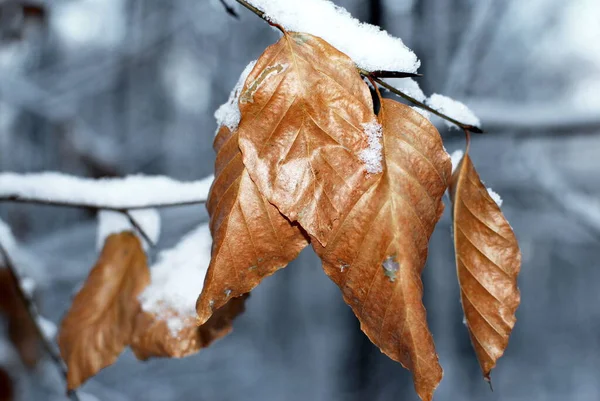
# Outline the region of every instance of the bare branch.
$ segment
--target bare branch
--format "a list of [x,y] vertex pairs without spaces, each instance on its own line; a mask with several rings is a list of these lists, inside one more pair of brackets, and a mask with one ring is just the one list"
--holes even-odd
[[148,244],[150,248],[154,248],[157,246],[156,245],[145,231],[141,225],[137,222],[130,212],[126,210],[126,211],[123,212],[127,217],[129,221],[131,224],[135,229],[143,238]]
[[202,199],[179,202],[171,202],[151,204],[129,205],[125,207],[117,207],[91,203],[74,202],[64,201],[59,201],[47,199],[28,197],[24,197],[16,195],[12,195],[8,196],[0,196],[0,203],[5,202],[24,203],[51,206],[66,207],[83,208],[93,210],[106,210],[124,213],[128,210],[134,210],[154,208],[168,208],[204,204],[207,199]]
[[[21,286],[21,280],[13,262],[8,252],[0,241],[0,254],[3,258],[13,281],[14,288],[15,288],[19,297],[25,306],[32,322],[37,332],[39,338],[44,348],[66,382],[67,378],[67,371],[63,360],[55,349],[50,339],[46,337],[39,323],[40,317],[36,306],[32,299],[26,293]],[[67,396],[74,401],[79,401],[78,393],[75,390],[67,391]]]

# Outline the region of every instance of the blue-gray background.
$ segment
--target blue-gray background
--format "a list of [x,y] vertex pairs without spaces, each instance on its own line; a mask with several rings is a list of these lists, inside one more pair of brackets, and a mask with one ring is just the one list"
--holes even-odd
[[[508,350],[493,373],[495,393],[483,381],[462,320],[447,212],[434,235],[424,279],[428,316],[445,374],[435,400],[600,401],[600,248],[600,180],[600,3],[596,0],[372,0],[335,1],[363,20],[377,23],[404,40],[422,60],[420,83],[426,93],[440,92],[466,102],[479,115],[488,134],[473,139],[472,156],[483,180],[504,198],[503,210],[514,228],[524,254],[520,284],[522,302]],[[49,13],[46,26],[25,25],[18,40],[13,32],[19,25],[0,20],[0,171],[23,172],[53,170],[92,177],[137,173],[162,174],[185,180],[204,177],[213,170],[214,109],[224,102],[244,66],[279,36],[252,13],[239,8],[240,21],[227,16],[218,0],[59,0],[45,3]],[[341,400],[417,400],[409,373],[380,353],[363,335],[335,285],[323,273],[313,251],[305,251],[299,259],[258,287],[247,304],[247,312],[236,321],[234,333],[189,359],[137,362],[129,351],[82,388],[84,400]],[[0,215],[43,265],[40,298],[44,314],[57,323],[95,259],[93,215],[87,212],[17,204],[1,204]],[[62,400],[60,379],[46,362],[29,375],[13,365],[21,400]],[[200,206],[165,212],[162,245],[170,245],[207,215]],[[461,134],[439,126],[449,151],[465,145]],[[0,8],[14,1],[0,0]]]

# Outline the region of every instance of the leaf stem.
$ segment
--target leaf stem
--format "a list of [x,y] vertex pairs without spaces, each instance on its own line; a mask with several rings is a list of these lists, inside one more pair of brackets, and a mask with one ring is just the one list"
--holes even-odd
[[[8,252],[0,241],[0,256],[2,256],[12,279],[14,288],[16,289],[18,297],[20,298],[24,305],[35,328],[40,341],[54,364],[67,383],[67,370],[61,357],[56,351],[52,343],[45,335],[39,323],[40,317],[36,306],[33,300],[25,292],[21,286],[21,280],[13,262]],[[80,400],[76,391],[74,390],[67,391],[67,396],[74,401],[78,401]]]

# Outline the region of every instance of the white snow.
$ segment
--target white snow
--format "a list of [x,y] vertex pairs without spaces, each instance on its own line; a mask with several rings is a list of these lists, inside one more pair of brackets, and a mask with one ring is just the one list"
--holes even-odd
[[125,209],[151,207],[155,205],[166,205],[201,201],[206,199],[213,180],[213,175],[197,181],[184,182],[178,181],[165,176],[154,176],[134,175],[121,178],[112,178],[94,179],[77,177],[55,172],[43,172],[26,174],[6,173],[0,173],[0,198],[14,198],[24,201],[47,201],[68,204],[80,205],[95,208],[114,208]]
[[217,131],[223,126],[227,126],[231,131],[235,131],[237,128],[241,119],[241,115],[238,103],[240,94],[246,80],[256,63],[256,59],[247,65],[240,76],[236,84],[230,94],[228,101],[219,107],[214,114],[218,126]]
[[417,82],[411,78],[385,78],[384,81],[398,90],[420,102],[425,102],[426,98],[427,98]]
[[33,295],[36,287],[36,283],[35,282],[32,278],[28,277],[22,277],[21,280],[20,285],[23,291],[27,296],[31,298]]
[[151,267],[151,283],[140,296],[140,302],[144,311],[155,314],[158,318],[166,321],[172,335],[176,337],[181,329],[190,324],[195,324],[196,311],[195,307],[197,299],[202,290],[205,276],[211,259],[211,247],[212,241],[210,231],[207,224],[203,224],[183,237],[175,247],[161,252],[158,257],[158,261]]
[[503,202],[503,201],[499,194],[492,190],[492,188],[487,188],[487,191],[490,196],[499,207],[501,207]]
[[428,120],[431,120],[431,114],[429,111],[422,108],[415,106],[410,107]]
[[398,38],[393,37],[376,26],[360,22],[354,18],[344,9],[327,0],[305,0],[301,1],[279,0],[247,0],[251,4],[264,12],[270,21],[281,25],[287,30],[291,31],[304,32],[320,37],[350,57],[359,67],[368,71],[382,70],[404,72],[416,72],[420,63],[415,54]]
[[369,147],[363,150],[359,154],[359,158],[365,164],[367,173],[376,174],[383,171],[382,162],[383,157],[382,152],[383,147],[381,142],[382,134],[382,127],[376,120],[371,122],[362,124],[363,129],[368,138]]
[[[118,212],[107,210],[100,210],[98,213],[97,240],[96,245],[98,250],[102,248],[107,237],[112,234],[117,234],[124,231],[131,231],[135,233],[143,244],[144,249],[148,249],[150,245],[131,223],[129,219],[125,213]],[[160,235],[160,215],[156,209],[141,209],[128,211],[130,216],[149,238],[153,244],[157,242]]]
[[[433,94],[426,100],[426,104],[437,111],[462,123],[480,128],[481,124],[479,119],[467,106],[460,102],[443,95],[437,94]],[[444,119],[446,125],[451,128],[457,128],[455,124]]]
[[458,166],[464,155],[464,151],[460,149],[457,150],[456,150],[450,155],[451,159],[452,167],[452,173],[454,173],[454,172]]

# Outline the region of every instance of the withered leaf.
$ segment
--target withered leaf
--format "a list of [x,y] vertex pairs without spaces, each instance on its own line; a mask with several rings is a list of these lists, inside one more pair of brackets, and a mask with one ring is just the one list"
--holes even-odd
[[517,276],[520,269],[521,256],[517,241],[511,227],[504,217],[499,207],[491,197],[479,177],[467,152],[451,177],[450,190],[453,207],[453,228],[457,270],[465,319],[475,351],[485,378],[489,380],[491,371],[507,346],[510,334],[516,321],[515,313],[520,301],[520,295],[517,286]]
[[339,223],[340,213],[360,196],[366,176],[364,164],[358,154],[369,146],[362,125],[376,121],[371,96],[351,59],[321,39],[305,33],[286,32],[277,43],[267,48],[250,74],[241,93],[239,104],[242,117],[239,127],[239,143],[248,172],[264,196],[292,221],[298,221],[305,231],[325,246],[330,234]]
[[244,311],[244,305],[248,294],[237,298],[233,298],[221,308],[215,311],[211,317],[202,326],[197,326],[195,316],[184,319],[183,326],[177,333],[173,333],[168,326],[166,320],[148,312],[143,312],[138,315],[131,345],[133,351],[138,359],[143,360],[153,357],[170,357],[181,358],[196,353],[201,349],[207,347],[214,341],[232,332],[232,323],[235,318]]
[[103,368],[114,363],[125,346],[129,344],[133,330],[135,319],[141,308],[137,297],[150,282],[150,276],[145,254],[138,238],[131,232],[110,235],[106,240],[100,256],[79,293],[75,296],[72,305],[61,324],[58,339],[61,354],[68,368],[67,386],[70,390],[76,388]]
[[19,295],[14,278],[7,268],[2,268],[0,271],[0,312],[7,317],[8,324],[8,336],[15,347],[24,365],[30,368],[34,367],[40,356],[39,338],[37,329],[28,312],[27,307]]
[[237,131],[233,133],[226,127],[222,127],[214,141],[217,154],[215,169],[215,179],[209,195],[207,206],[210,217],[210,227],[213,240],[211,260],[206,276],[203,289],[197,303],[198,325],[204,324],[216,310],[220,308],[230,300],[248,293],[259,284],[262,279],[287,265],[308,243],[304,234],[297,224],[292,224],[271,204],[261,195],[244,166],[239,148]]
[[384,353],[412,371],[416,391],[423,400],[430,400],[442,377],[442,370],[439,364],[432,336],[427,325],[425,309],[422,302],[423,289],[421,275],[427,256],[429,238],[443,211],[442,197],[447,187],[451,171],[450,158],[444,149],[438,132],[429,121],[406,105],[384,98],[379,118],[383,129],[384,173],[371,179],[371,186],[360,199],[348,208],[342,216],[342,221],[325,248],[314,242],[313,246],[323,261],[325,272],[341,288],[345,301],[349,304],[360,321],[362,330]]

